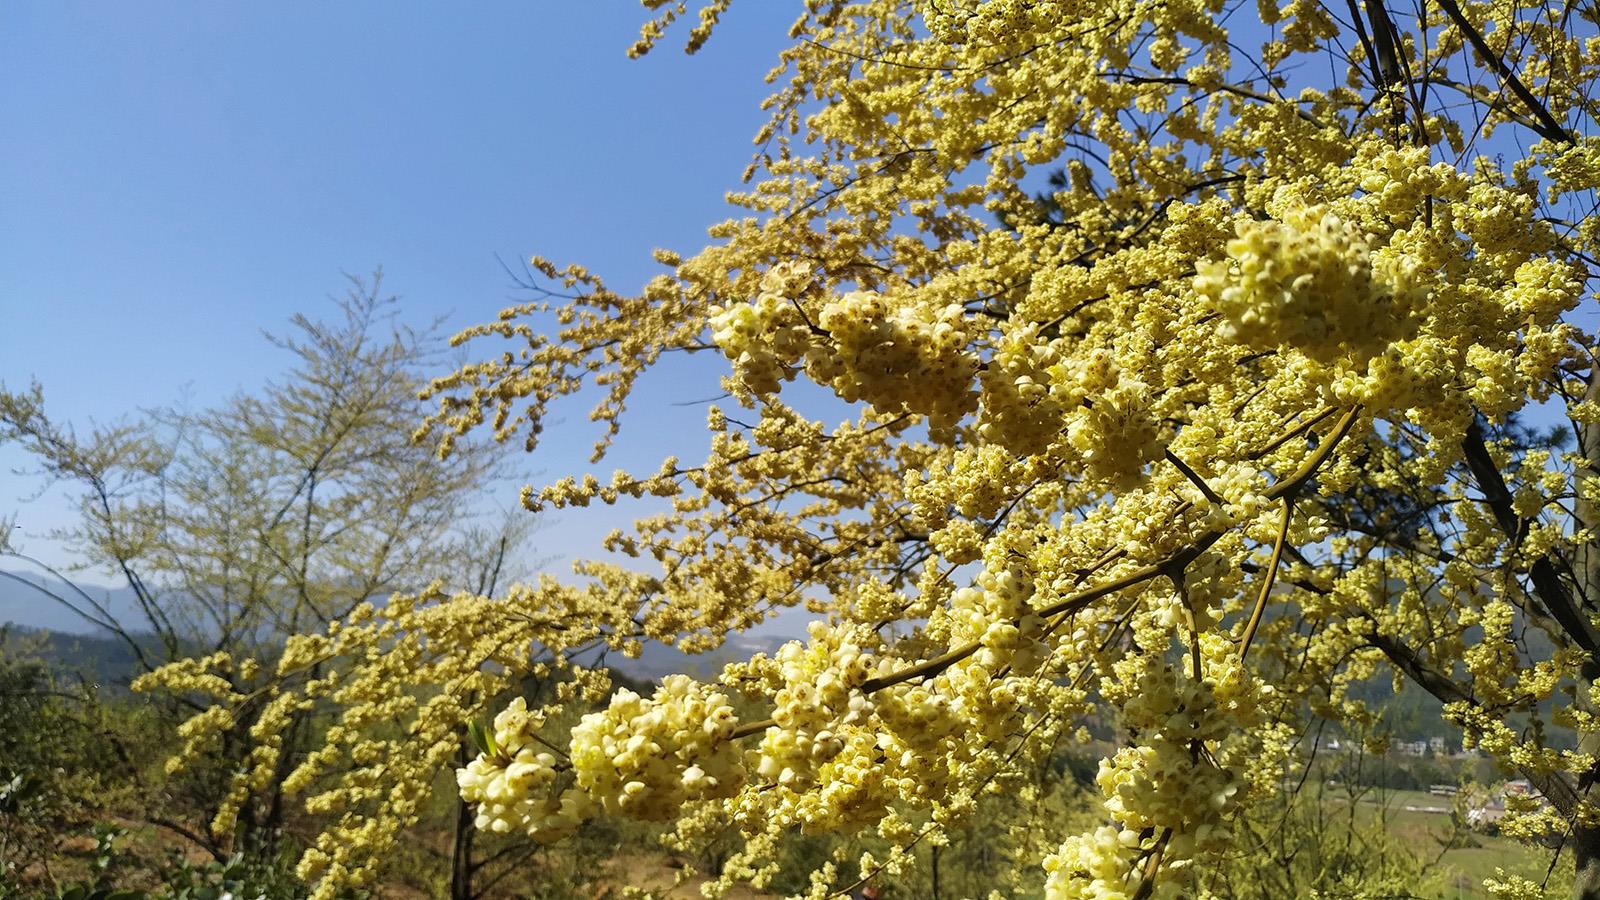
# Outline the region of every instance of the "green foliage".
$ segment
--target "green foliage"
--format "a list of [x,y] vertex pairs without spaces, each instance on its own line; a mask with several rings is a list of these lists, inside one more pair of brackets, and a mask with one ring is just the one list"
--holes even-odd
[[229,897],[239,900],[294,900],[304,894],[305,888],[293,875],[287,860],[267,861],[251,859],[241,854],[235,854],[226,860],[210,860],[198,865],[174,853],[168,865],[160,871],[161,887],[155,892],[140,896],[165,900],[222,900]]
[[[30,644],[12,639],[0,628],[0,884],[18,884],[31,869],[44,876],[61,837],[87,830],[96,811],[138,796],[146,774],[138,760],[156,761],[166,745],[150,714],[123,704],[107,703],[88,684],[68,682],[27,651]],[[108,846],[114,835],[104,829],[95,832],[97,846]]]
[[[57,886],[52,896],[57,900],[293,900],[304,895],[305,888],[293,875],[287,860],[263,861],[236,854],[225,860],[212,859],[197,863],[175,850],[168,851],[166,862],[153,866],[118,844],[128,838],[128,832],[114,825],[96,824],[93,829],[95,845],[84,876]],[[127,887],[134,882],[149,882],[149,887]],[[358,900],[366,894],[345,894],[352,900]],[[0,882],[0,899],[7,896],[4,884]]]
[[1329,786],[1319,779],[1298,791],[1282,793],[1236,823],[1240,851],[1228,857],[1224,865],[1205,879],[1207,885],[1225,895],[1246,900],[1274,900],[1285,897],[1319,896],[1357,898],[1413,897],[1435,896],[1439,887],[1422,854],[1398,840],[1383,817],[1360,805],[1361,793]]

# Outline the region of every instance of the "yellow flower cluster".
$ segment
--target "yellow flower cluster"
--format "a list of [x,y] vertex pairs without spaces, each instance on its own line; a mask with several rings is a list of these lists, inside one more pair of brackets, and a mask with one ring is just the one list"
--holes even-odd
[[1203,748],[1217,746],[1238,724],[1218,709],[1210,684],[1181,677],[1169,667],[1129,666],[1138,679],[1127,686],[1121,707],[1130,728],[1140,735],[1139,746],[1124,748],[1102,763],[1097,779],[1108,812],[1135,837],[1147,829],[1168,835],[1165,850],[1168,866],[1179,866],[1195,857],[1223,849],[1228,835],[1227,818],[1233,809],[1240,784],[1238,774],[1219,765]]
[[1081,454],[1087,473],[1115,488],[1126,487],[1137,479],[1146,463],[1160,456],[1162,449],[1159,424],[1153,413],[1149,387],[1135,379],[1119,379],[1116,383],[1095,394],[1091,405],[1085,405],[1070,420],[1067,433],[1071,446]]
[[[1042,862],[1048,875],[1045,890],[1046,900],[1126,900],[1136,895],[1140,883],[1137,862],[1146,849],[1136,833],[1108,825],[1103,825],[1087,833],[1072,836]],[[1166,882],[1164,896],[1174,895],[1173,882]]]
[[912,412],[929,418],[930,427],[945,433],[977,404],[971,382],[979,366],[965,349],[970,337],[964,310],[957,304],[935,309],[900,304],[873,291],[852,291],[822,303],[813,322],[802,305],[808,274],[803,266],[779,264],[762,277],[762,291],[753,302],[713,310],[709,323],[716,343],[733,364],[737,383],[750,394],[776,393],[782,381],[792,380],[802,366],[813,381],[830,386],[846,401],[863,400],[884,413]]
[[539,711],[528,711],[525,698],[517,697],[495,717],[490,739],[493,752],[481,753],[456,774],[461,798],[477,807],[476,828],[501,833],[517,830],[545,843],[573,833],[591,809],[583,792],[570,790],[558,793],[550,789],[559,776],[557,760],[551,753],[541,751],[535,737],[544,720]]
[[958,590],[952,597],[946,614],[951,623],[949,633],[952,643],[960,645],[974,640],[982,647],[971,659],[991,673],[1007,668],[1021,675],[1033,675],[1049,654],[1048,647],[1040,640],[1046,623],[1029,605],[1035,593],[1032,579],[1022,567],[1014,565],[998,573],[986,570],[978,575],[977,586]]
[[1078,397],[1068,393],[1058,374],[1061,355],[1053,342],[1042,338],[1036,325],[1030,324],[1004,335],[980,376],[983,401],[977,431],[986,443],[1003,447],[1016,454],[1029,455],[1043,452],[1059,437],[1067,410],[1078,403]]
[[1375,277],[1369,240],[1355,224],[1322,207],[1310,206],[1292,210],[1280,221],[1239,223],[1237,237],[1227,243],[1227,260],[1201,262],[1194,286],[1223,316],[1225,337],[1260,348],[1293,347],[1318,360],[1329,361],[1346,354],[1368,356],[1402,330],[1410,314],[1411,298]]
[[773,695],[774,706],[772,718],[776,726],[764,735],[759,747],[758,775],[782,786],[797,790],[816,785],[820,768],[843,752],[844,742],[835,731],[838,727],[863,725],[872,708],[860,689],[864,682],[876,673],[880,662],[853,640],[848,631],[840,632],[818,623],[811,626],[811,643],[788,642],[779,649],[773,662],[782,685]]
[[762,277],[760,294],[753,301],[713,310],[709,320],[713,339],[733,364],[735,376],[745,389],[755,394],[776,393],[782,382],[794,379],[796,362],[805,358],[813,346],[811,331],[804,319],[801,298],[809,285],[810,271],[802,264],[784,263],[773,267]]
[[829,384],[846,402],[860,399],[885,412],[909,411],[926,416],[935,433],[946,433],[976,405],[976,393],[969,387],[978,365],[966,349],[969,338],[966,313],[958,304],[935,308],[895,303],[892,298],[872,292],[853,291],[829,302],[823,307],[819,325],[830,334],[828,352],[814,355],[808,372],[818,383]]
[[599,809],[647,820],[669,819],[690,801],[731,796],[742,786],[744,775],[743,750],[730,740],[740,722],[726,696],[679,674],[667,677],[648,701],[627,689],[616,692],[605,711],[585,715],[572,732],[569,752],[577,786]]

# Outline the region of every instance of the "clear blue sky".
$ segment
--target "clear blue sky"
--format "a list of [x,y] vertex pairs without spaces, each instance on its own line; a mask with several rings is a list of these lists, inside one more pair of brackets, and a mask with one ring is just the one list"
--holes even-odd
[[[722,198],[748,162],[771,67],[798,5],[777,0],[735,4],[712,43],[694,58],[683,54],[681,32],[641,61],[625,58],[646,12],[635,2],[421,4],[277,2],[86,3],[12,0],[0,21],[0,379],[15,389],[39,379],[53,415],[81,424],[188,398],[200,406],[259,384],[286,363],[259,335],[344,289],[343,275],[382,266],[409,322],[447,314],[450,330],[488,319],[516,295],[495,254],[513,263],[533,253],[583,263],[620,288],[632,289],[659,270],[648,257],[655,245],[691,252],[705,245],[705,227],[731,214]],[[653,426],[667,400],[715,392],[703,364],[693,379],[681,368],[649,383],[630,421],[635,441],[616,461],[656,467],[665,430]],[[60,490],[22,504],[36,483],[10,474],[27,459],[0,447],[0,515],[15,511],[28,535],[68,521]],[[591,432],[572,426],[559,431],[527,469],[583,470]],[[575,555],[618,522],[616,513],[562,521],[549,549]],[[24,546],[56,563],[68,561],[59,549],[30,536]]]

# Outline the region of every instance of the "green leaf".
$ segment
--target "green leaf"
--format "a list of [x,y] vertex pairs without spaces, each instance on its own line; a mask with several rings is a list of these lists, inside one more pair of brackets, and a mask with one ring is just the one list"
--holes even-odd
[[496,752],[494,746],[492,733],[487,732],[476,719],[472,719],[467,722],[470,741],[475,748],[481,753],[488,756],[494,756]]

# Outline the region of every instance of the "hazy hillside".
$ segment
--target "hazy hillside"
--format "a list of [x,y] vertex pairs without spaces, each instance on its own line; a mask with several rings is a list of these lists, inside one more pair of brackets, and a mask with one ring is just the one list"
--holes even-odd
[[[14,624],[0,625],[0,655],[21,653],[46,660],[62,673],[87,679],[112,688],[123,687],[140,671],[133,649],[120,639],[104,634],[52,630]],[[714,676],[726,662],[746,658],[758,652],[771,653],[787,639],[779,637],[737,638],[719,650],[704,655],[690,656],[671,648],[648,643],[640,659],[633,660],[614,652],[605,657],[606,664],[632,681],[653,682],[666,675],[680,672],[698,677]],[[152,635],[140,635],[150,659],[159,659],[162,651]]]
[[[80,677],[93,685],[115,692],[126,689],[131,679],[141,672],[133,648],[119,638],[103,635],[46,631],[17,625],[0,626],[0,656],[14,655],[40,659],[50,664],[59,675],[74,680]],[[143,645],[148,658],[158,659],[161,651],[153,636],[144,636]]]
[[[72,586],[45,574],[16,570],[0,569],[0,624],[10,623],[63,633],[92,634],[101,630],[44,593],[42,588],[72,601],[79,607],[88,608]],[[74,581],[78,588],[103,605],[121,622],[135,625],[143,620],[132,589],[127,587],[110,587]]]

